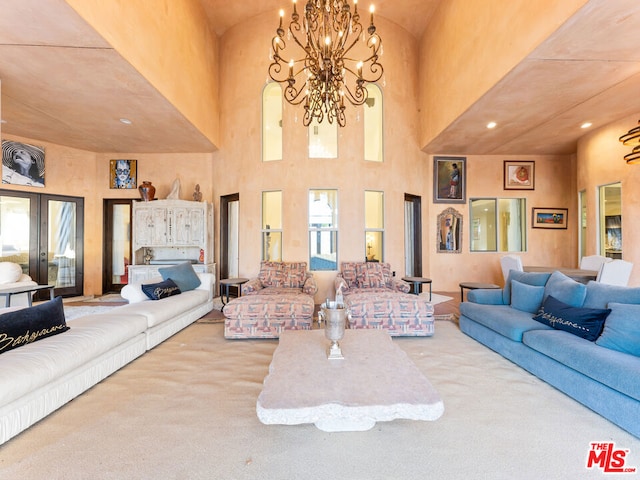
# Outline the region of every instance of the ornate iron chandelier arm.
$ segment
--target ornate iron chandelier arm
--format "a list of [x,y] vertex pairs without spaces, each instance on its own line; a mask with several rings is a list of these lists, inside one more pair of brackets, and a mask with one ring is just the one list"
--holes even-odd
[[352,105],[357,106],[364,104],[368,97],[368,92],[361,82],[357,82],[354,91],[351,90],[349,86],[345,83],[343,90],[343,95]]

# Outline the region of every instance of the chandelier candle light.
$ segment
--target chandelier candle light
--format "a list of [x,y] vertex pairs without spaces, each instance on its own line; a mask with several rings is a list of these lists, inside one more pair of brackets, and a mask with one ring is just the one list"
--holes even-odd
[[[381,41],[374,24],[374,6],[370,7],[370,24],[365,35],[361,24],[356,0],[352,12],[348,1],[334,0],[308,0],[301,17],[297,11],[297,1],[293,0],[293,9],[285,40],[285,30],[283,26],[284,10],[280,10],[280,22],[272,41],[271,63],[268,71],[270,78],[284,86],[284,98],[292,105],[304,105],[303,125],[308,126],[314,118],[320,123],[326,118],[331,124],[335,120],[341,127],[346,124],[344,99],[356,106],[363,105],[369,96],[365,84],[378,81],[383,76],[383,67],[378,61],[381,45]],[[303,57],[286,59],[284,55],[288,40],[297,44]],[[360,50],[364,59],[350,58]]]

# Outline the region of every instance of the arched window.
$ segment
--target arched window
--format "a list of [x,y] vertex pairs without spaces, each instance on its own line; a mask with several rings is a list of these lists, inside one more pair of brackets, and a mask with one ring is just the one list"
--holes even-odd
[[267,161],[282,160],[282,89],[279,83],[271,82],[264,87],[262,95],[262,161]]
[[367,85],[368,97],[363,107],[364,111],[364,159],[368,161],[383,162],[384,158],[383,139],[383,101],[381,88],[374,84]]

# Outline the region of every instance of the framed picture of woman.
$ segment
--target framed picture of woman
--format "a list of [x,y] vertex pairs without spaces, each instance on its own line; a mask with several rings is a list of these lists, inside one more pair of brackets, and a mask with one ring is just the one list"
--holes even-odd
[[137,160],[113,159],[110,162],[110,189],[133,189],[137,188]]
[[434,184],[433,189],[434,203],[466,203],[466,157],[444,157],[436,156],[434,159]]
[[2,183],[18,185],[24,185],[36,187],[44,187],[45,175],[45,152],[43,147],[23,143],[15,141],[2,140]]

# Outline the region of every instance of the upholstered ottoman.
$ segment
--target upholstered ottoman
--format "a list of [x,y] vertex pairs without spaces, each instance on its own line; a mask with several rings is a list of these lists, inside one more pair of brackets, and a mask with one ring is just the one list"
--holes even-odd
[[223,311],[225,318],[224,337],[231,339],[254,338],[279,338],[280,333],[284,330],[310,330],[313,324],[314,304],[313,296],[301,293],[271,294],[266,293],[240,297],[232,300],[224,307]]
[[361,329],[385,329],[393,336],[430,336],[434,334],[433,306],[420,296],[394,291],[381,291],[377,289],[371,292],[363,291],[346,294],[344,298],[345,304],[349,311],[350,328]]

